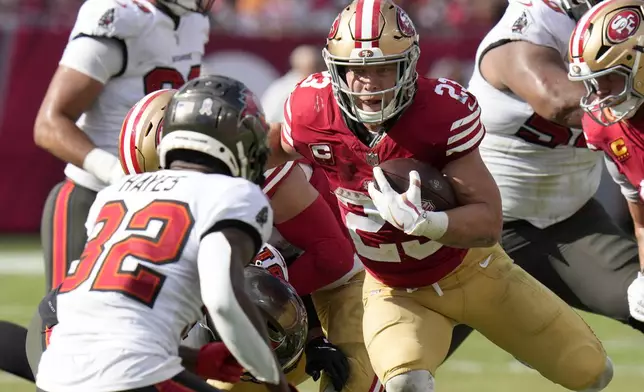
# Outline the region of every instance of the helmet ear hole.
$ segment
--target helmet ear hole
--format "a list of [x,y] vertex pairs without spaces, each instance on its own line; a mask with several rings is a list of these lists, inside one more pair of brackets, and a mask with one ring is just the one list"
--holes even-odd
[[145,133],[145,137],[147,137],[152,129],[153,128],[153,124],[151,123],[150,122]]
[[602,45],[597,52],[595,58],[595,60],[599,60],[610,48],[609,46],[603,45]]

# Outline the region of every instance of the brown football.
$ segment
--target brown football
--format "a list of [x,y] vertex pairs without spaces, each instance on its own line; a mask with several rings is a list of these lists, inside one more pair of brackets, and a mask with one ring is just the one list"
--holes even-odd
[[396,192],[401,193],[407,191],[409,184],[409,172],[415,170],[419,173],[421,181],[421,196],[423,209],[430,211],[442,211],[451,209],[458,206],[455,193],[451,185],[446,178],[439,170],[428,164],[411,158],[401,158],[383,162],[379,164],[391,186]]

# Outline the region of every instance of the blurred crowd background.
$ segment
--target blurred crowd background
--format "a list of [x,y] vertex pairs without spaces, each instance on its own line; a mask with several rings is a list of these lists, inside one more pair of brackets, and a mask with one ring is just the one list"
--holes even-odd
[[[212,9],[213,30],[228,32],[232,34],[252,36],[256,35],[285,36],[294,34],[326,32],[341,7],[350,2],[346,0],[217,0]],[[442,36],[448,36],[477,33],[496,21],[507,4],[507,0],[398,0],[396,3],[403,7],[410,15],[421,33]],[[22,23],[43,26],[70,26],[74,23],[77,10],[83,0],[0,0],[0,14],[4,23]]]

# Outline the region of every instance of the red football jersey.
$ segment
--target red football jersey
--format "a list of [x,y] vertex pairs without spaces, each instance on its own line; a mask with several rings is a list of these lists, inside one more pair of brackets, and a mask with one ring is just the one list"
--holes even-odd
[[366,145],[347,127],[333,94],[330,75],[325,72],[312,75],[298,84],[285,104],[285,120],[282,130],[282,138],[307,160],[324,169],[332,189],[338,199],[344,222],[352,238],[356,252],[372,275],[391,287],[421,287],[435,283],[455,269],[462,261],[467,250],[448,247],[424,237],[410,236],[392,226],[381,217],[366,191],[368,183],[373,181],[372,168],[380,162],[398,158],[415,158],[441,169],[449,162],[465,155],[477,148],[486,132],[479,119],[480,109],[475,97],[451,80],[419,78],[417,91],[414,100],[383,138],[372,148]]
[[625,120],[609,126],[603,126],[594,121],[590,116],[584,115],[582,122],[584,134],[589,148],[603,151],[612,159],[619,170],[639,192],[642,199],[642,183],[644,180],[644,132],[644,116],[638,116],[631,120]]

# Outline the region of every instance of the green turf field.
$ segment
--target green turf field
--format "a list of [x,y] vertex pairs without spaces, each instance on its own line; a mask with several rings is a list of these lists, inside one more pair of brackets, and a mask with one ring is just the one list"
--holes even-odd
[[[469,339],[453,358],[440,368],[437,375],[437,391],[442,392],[547,392],[564,391],[564,389],[553,385],[519,363],[477,334]],[[35,306],[43,294],[43,280],[38,243],[34,238],[0,238],[0,319],[13,321],[25,325],[29,321]],[[640,392],[644,390],[644,336],[615,322],[594,316],[585,317],[606,347],[616,366],[615,379],[606,392]],[[0,372],[0,391],[15,392],[35,391],[34,386]],[[315,386],[311,383],[300,389],[304,392],[312,392]]]

